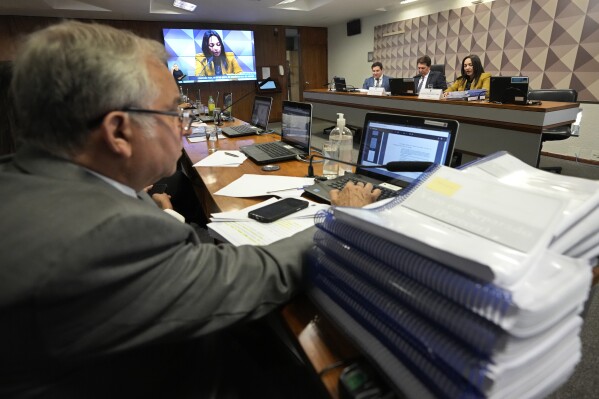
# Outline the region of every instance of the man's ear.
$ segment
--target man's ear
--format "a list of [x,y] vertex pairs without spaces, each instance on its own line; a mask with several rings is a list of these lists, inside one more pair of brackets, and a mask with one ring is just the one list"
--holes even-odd
[[107,148],[115,154],[122,157],[128,158],[132,156],[132,141],[134,133],[133,131],[131,118],[129,117],[128,113],[119,111],[114,111],[107,114],[104,119],[101,126],[102,132],[102,138]]

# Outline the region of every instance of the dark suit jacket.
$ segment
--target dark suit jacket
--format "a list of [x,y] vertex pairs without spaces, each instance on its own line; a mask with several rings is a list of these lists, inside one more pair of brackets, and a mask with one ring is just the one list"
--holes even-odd
[[[369,88],[374,86],[375,82],[374,77],[371,76],[364,81],[362,89],[369,89]],[[383,78],[382,85],[385,89],[385,91],[390,91],[389,77],[388,76],[383,74]]]
[[[47,397],[160,397],[159,393],[177,387],[169,378],[170,368],[183,361],[174,354],[188,353],[180,345],[241,321],[259,318],[291,298],[302,283],[305,251],[312,245],[312,229],[265,247],[200,244],[194,229],[163,212],[151,201],[129,197],[83,168],[35,149],[22,147],[11,164],[0,164],[0,183],[4,193],[0,210],[0,254],[0,360],[0,397],[24,397],[37,391]],[[202,375],[195,375],[196,384],[204,384]]]
[[[444,75],[440,72],[431,70],[428,77],[426,84],[428,86],[432,85],[432,89],[441,89],[445,90],[447,87],[446,79]],[[415,87],[418,88],[419,82],[421,75],[419,74],[415,76],[414,75]]]

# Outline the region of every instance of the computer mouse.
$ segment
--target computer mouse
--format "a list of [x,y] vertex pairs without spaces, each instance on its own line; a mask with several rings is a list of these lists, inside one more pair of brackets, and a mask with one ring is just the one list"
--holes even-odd
[[280,169],[280,166],[278,165],[266,165],[261,168],[264,171],[275,171]]

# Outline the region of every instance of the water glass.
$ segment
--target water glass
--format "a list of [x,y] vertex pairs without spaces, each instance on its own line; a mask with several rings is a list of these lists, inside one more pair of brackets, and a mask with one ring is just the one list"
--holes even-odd
[[208,148],[208,152],[210,153],[214,153],[217,149],[218,133],[217,127],[213,125],[208,125],[206,128],[206,140]]
[[189,110],[183,110],[181,115],[182,115],[181,125],[183,131],[183,135],[189,135],[191,132],[191,122],[193,121],[193,117],[191,111]]
[[216,123],[220,123],[220,119],[221,109],[220,107],[215,107],[213,111],[213,116],[215,124]]
[[[325,159],[323,162],[323,175],[329,178],[335,178],[338,174],[339,166],[338,162],[330,160]],[[328,142],[324,142],[322,149],[322,153],[324,157],[339,159],[339,148],[336,143]]]

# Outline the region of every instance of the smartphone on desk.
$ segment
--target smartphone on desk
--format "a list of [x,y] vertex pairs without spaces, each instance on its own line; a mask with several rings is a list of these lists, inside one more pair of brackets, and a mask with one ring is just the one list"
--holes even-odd
[[263,223],[270,223],[275,221],[300,210],[307,208],[309,204],[308,201],[301,200],[294,198],[285,198],[275,202],[277,203],[267,205],[248,212],[248,217]]

